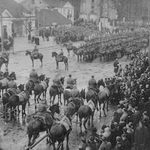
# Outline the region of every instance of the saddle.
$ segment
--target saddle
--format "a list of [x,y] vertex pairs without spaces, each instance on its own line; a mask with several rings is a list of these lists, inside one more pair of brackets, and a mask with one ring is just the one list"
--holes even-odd
[[63,55],[58,55],[57,60],[59,61],[63,61]]
[[95,105],[93,101],[91,100],[90,100],[87,105],[91,108],[91,109],[93,113],[95,109]]
[[68,117],[64,116],[60,121],[59,123],[63,125],[65,127],[66,131],[68,131],[72,128],[72,124]]
[[46,126],[52,125],[51,124],[52,122],[51,121],[52,119],[50,114],[48,113],[50,112],[45,111],[47,112],[37,112],[33,117],[34,119],[38,119],[40,121]]
[[47,85],[45,81],[41,81],[40,85],[42,86],[44,90],[47,88]]
[[25,102],[23,101],[26,100],[29,98],[25,92],[23,91],[20,93],[16,95],[19,97],[19,101],[21,102]]

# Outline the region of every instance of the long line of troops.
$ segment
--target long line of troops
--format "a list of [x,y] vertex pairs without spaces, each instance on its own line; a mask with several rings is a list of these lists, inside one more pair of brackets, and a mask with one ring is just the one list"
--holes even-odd
[[82,45],[78,48],[75,48],[74,51],[76,55],[84,56],[83,57],[83,59],[89,61],[87,60],[91,61],[97,57],[99,57],[105,61],[113,60],[117,57],[121,57],[125,55],[125,54],[129,54],[134,53],[141,50],[142,49],[146,49],[149,45],[149,34],[150,33],[141,31],[139,32],[126,33],[112,36],[111,36],[95,38],[95,39],[88,41],[86,41],[86,44]]

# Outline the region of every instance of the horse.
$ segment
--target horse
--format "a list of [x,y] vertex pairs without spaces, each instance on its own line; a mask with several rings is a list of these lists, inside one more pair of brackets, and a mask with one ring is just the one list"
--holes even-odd
[[32,91],[34,90],[35,82],[34,84],[33,80],[28,80],[26,84],[25,85],[25,89],[31,92],[30,93],[32,96]]
[[59,69],[59,62],[64,62],[65,66],[65,70],[68,70],[68,58],[65,56],[60,57],[56,52],[52,52],[52,57],[55,57],[56,63],[56,69]]
[[38,114],[38,112],[28,116],[27,119],[27,123],[28,123],[27,127],[28,141],[28,146],[29,146],[33,145],[35,141],[39,135],[40,131],[41,132],[47,131],[45,132],[49,133],[52,125],[54,121],[54,115],[55,113],[59,114],[60,112],[59,105],[57,104],[54,105],[49,108],[49,111],[44,112],[46,113]]
[[26,113],[25,110],[27,102],[29,102],[30,95],[30,91],[26,90],[22,91],[21,93],[13,95],[9,97],[8,108],[10,108],[10,109],[12,116],[14,114],[13,111],[14,110],[15,110],[17,106],[18,110],[18,116],[20,112],[19,107],[21,104],[22,108],[22,116],[25,115],[26,117]]
[[[107,113],[108,111],[108,106],[110,93],[109,89],[106,87],[100,86],[98,95],[98,99],[100,114],[100,118],[101,116],[101,107],[104,113],[104,116],[106,116],[105,110],[105,106],[106,104]],[[103,107],[102,105],[103,103]]]
[[7,53],[5,57],[2,57],[1,55],[0,60],[0,72],[3,64],[5,64],[6,70],[8,69],[9,58],[9,54]]
[[8,89],[8,91],[2,95],[2,101],[3,105],[4,117],[6,115],[7,111],[7,106],[9,102],[9,98],[13,95],[18,94],[24,90],[24,84],[20,84],[16,90],[16,88],[12,88]]
[[32,52],[31,52],[27,50],[26,52],[26,56],[29,55],[31,59],[32,63],[32,67],[34,67],[34,59],[39,59],[41,63],[41,66],[43,66],[43,54],[39,53],[38,54],[36,57]]
[[58,122],[58,121],[54,123],[52,127],[51,126],[50,135],[50,141],[53,146],[54,150],[56,150],[55,148],[55,144],[58,140],[58,145],[57,149],[59,149],[61,147],[63,150],[63,143],[66,137],[66,140],[67,138],[66,145],[67,150],[69,150],[69,144],[68,146],[69,139],[69,135],[72,129],[71,117],[77,112],[81,105],[83,105],[83,101],[81,99],[77,98],[74,99],[69,103],[64,112],[64,115],[62,119]]
[[[78,97],[80,93],[80,92],[75,85],[76,85],[76,79],[72,79],[75,80],[72,82],[74,82],[72,86],[73,86],[73,89],[70,89],[70,86],[68,89],[67,86],[63,93],[64,101],[64,105],[69,103],[68,102],[68,101],[70,97]],[[66,102],[67,102],[67,103],[66,104]]]
[[[7,89],[12,87],[12,88],[16,88],[16,84],[14,84],[14,81],[13,83],[9,80],[13,78],[15,80],[16,80],[16,76],[15,72],[13,72],[9,75],[8,71],[7,73],[6,71],[3,75],[3,79],[0,80],[0,88],[3,96],[3,92],[5,89],[7,93]],[[13,86],[15,85],[15,87]]]
[[36,100],[39,104],[39,100],[42,93],[43,93],[43,98],[44,96],[46,99],[46,95],[47,89],[49,85],[49,78],[47,78],[45,79],[39,83],[36,84],[36,82],[34,87],[33,91],[34,89],[34,94],[35,108],[36,110]]
[[84,125],[85,131],[87,129],[86,124],[88,120],[89,125],[92,126],[93,126],[94,113],[97,105],[97,101],[96,97],[92,99],[88,101],[89,102],[85,105],[82,105],[79,109],[77,113],[79,117],[80,125],[80,132],[82,135],[82,120],[84,117],[83,127]]
[[[61,105],[62,104],[61,99],[61,93],[64,91],[60,91],[59,92],[58,87],[52,85],[49,90],[50,100],[50,105],[51,103],[51,99],[53,99],[52,102],[53,105],[55,100],[56,95],[58,95],[58,102],[59,100]],[[64,81],[65,77],[61,77],[60,80],[61,84],[64,85]]]

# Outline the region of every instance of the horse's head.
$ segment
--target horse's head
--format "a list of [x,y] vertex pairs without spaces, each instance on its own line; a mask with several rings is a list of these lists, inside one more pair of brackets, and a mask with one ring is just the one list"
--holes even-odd
[[32,53],[28,50],[27,49],[25,54],[26,56],[31,54]]
[[86,95],[85,90],[86,89],[82,89],[80,92],[80,97],[84,99],[87,97],[84,95]]
[[24,84],[20,84],[18,87],[18,88],[20,91],[24,91]]
[[60,109],[59,104],[58,102],[57,104],[55,104],[48,109],[52,112],[53,115],[55,112],[58,114],[60,113]]
[[16,73],[14,72],[12,72],[9,76],[10,79],[16,80]]
[[40,81],[46,80],[45,79],[45,74],[43,74],[38,77]]
[[58,54],[56,52],[52,52],[52,57],[56,57]]
[[60,80],[60,81],[62,84],[63,86],[64,84],[65,77],[61,77]]
[[49,84],[50,78],[46,77],[45,81],[48,86]]
[[7,70],[6,73],[5,71],[3,75],[5,79],[6,78],[9,76],[9,72]]

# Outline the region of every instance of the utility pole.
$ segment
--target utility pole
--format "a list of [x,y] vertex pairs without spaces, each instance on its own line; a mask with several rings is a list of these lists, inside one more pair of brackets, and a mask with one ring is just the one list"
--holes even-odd
[[1,12],[0,16],[1,20],[1,51],[3,52],[4,51],[3,44],[3,17]]

